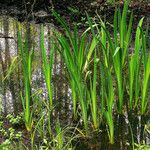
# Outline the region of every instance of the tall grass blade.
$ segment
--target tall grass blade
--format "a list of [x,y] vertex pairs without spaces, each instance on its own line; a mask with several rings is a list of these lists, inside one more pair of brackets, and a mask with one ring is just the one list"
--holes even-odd
[[139,98],[140,88],[140,84],[139,80],[140,81],[139,79],[140,75],[140,70],[141,62],[142,54],[141,56],[140,51],[142,44],[141,35],[141,31],[140,29],[142,25],[144,18],[142,18],[139,22],[136,32],[135,43],[135,64],[136,62],[135,71],[135,107],[137,106]]
[[48,93],[48,129],[50,136],[51,134],[51,113],[53,106],[53,94],[52,79],[53,64],[54,54],[54,49],[55,51],[54,43],[51,47],[53,48],[51,48],[49,60],[47,60],[47,56],[46,51],[44,44],[44,27],[42,24],[40,27],[40,45],[42,56],[42,65],[44,76],[44,78],[45,80]]
[[41,30],[40,41],[40,45],[42,53],[43,68],[44,76],[47,88],[49,100],[49,108],[51,109],[53,106],[53,96],[52,81],[52,77],[53,61],[54,49],[54,45],[52,45],[52,47],[50,55],[50,59],[48,62],[47,59],[46,50],[44,44],[44,29],[43,25],[41,25],[41,29],[39,30]]
[[33,54],[34,49],[33,51],[29,51],[28,48],[28,43],[26,39],[24,47],[22,41],[21,36],[19,31],[18,33],[18,41],[21,52],[22,63],[23,75],[24,79],[25,93],[25,99],[23,96],[22,99],[24,111],[25,124],[28,131],[31,131],[32,129],[33,122],[32,115],[32,111],[30,109],[32,108],[30,108],[32,96],[31,95],[31,84],[32,68],[32,62],[33,56],[34,52]]
[[149,53],[147,62],[146,66],[146,70],[145,70],[143,83],[142,96],[141,110],[141,114],[144,114],[146,111],[148,101],[146,99],[147,91],[149,86],[148,82],[149,84],[150,74],[150,53]]
[[90,80],[90,91],[91,105],[92,117],[95,130],[96,129],[97,129],[99,124],[98,122],[97,107],[97,93],[96,88],[97,84],[96,86],[97,78],[97,63],[96,52],[95,50],[94,58],[93,62],[94,61],[93,80],[91,77]]

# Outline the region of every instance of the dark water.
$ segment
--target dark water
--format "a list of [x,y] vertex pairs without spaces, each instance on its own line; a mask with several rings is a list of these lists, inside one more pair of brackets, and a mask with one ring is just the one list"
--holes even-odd
[[150,135],[146,129],[146,125],[149,126],[148,129],[149,131],[150,127],[149,116],[140,116],[134,117],[128,116],[119,116],[119,115],[114,117],[115,131],[114,140],[114,144],[110,144],[109,142],[108,135],[106,126],[100,127],[101,130],[100,133],[96,133],[95,135],[90,135],[92,136],[88,138],[90,139],[83,140],[79,140],[79,141],[76,147],[76,150],[128,150],[136,148],[136,144],[133,143],[140,143],[141,145],[144,144],[144,140],[146,145],[147,143],[147,147],[145,147],[145,150],[148,149],[148,144],[150,147]]

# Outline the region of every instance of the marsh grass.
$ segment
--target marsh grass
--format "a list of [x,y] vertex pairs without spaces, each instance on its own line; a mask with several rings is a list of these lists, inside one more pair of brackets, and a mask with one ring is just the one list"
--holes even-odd
[[18,31],[18,39],[19,47],[21,51],[22,66],[24,81],[24,88],[25,90],[23,95],[22,93],[22,102],[24,113],[24,118],[26,127],[28,131],[31,131],[32,130],[33,122],[31,107],[32,94],[31,93],[31,84],[32,80],[31,82],[32,72],[32,62],[34,54],[34,49],[33,49],[30,51],[29,52],[28,46],[27,39],[26,39],[24,44],[23,45],[21,34],[20,36],[20,31]]
[[96,83],[97,79],[97,66],[98,60],[96,58],[96,52],[95,50],[93,62],[94,63],[93,74],[94,75],[90,75],[90,83],[89,94],[88,92],[89,96],[89,100],[90,104],[91,112],[93,123],[93,127],[96,129],[98,129],[99,125],[98,108],[97,107],[97,96],[96,92],[97,94],[96,88],[97,90],[97,81]]
[[68,27],[64,20],[61,18],[59,16],[55,11],[54,14],[54,15],[64,28],[66,32],[67,37],[66,37],[62,35],[57,35],[57,38],[62,48],[61,50],[60,50],[67,68],[69,75],[69,76],[71,83],[71,88],[75,90],[74,92],[73,90],[73,103],[74,117],[76,114],[76,105],[77,101],[74,96],[75,96],[74,93],[76,90],[77,95],[76,97],[78,98],[80,103],[83,121],[86,132],[88,132],[88,122],[87,118],[88,104],[88,94],[85,77],[87,77],[85,75],[87,74],[86,69],[87,69],[92,56],[93,52],[95,48],[98,43],[95,37],[94,39],[93,37],[92,42],[86,45],[85,40],[87,38],[87,34],[86,32],[82,35],[77,34],[77,29],[75,26],[73,34],[71,31]]
[[48,115],[48,128],[50,136],[51,134],[51,114],[53,107],[53,93],[52,78],[53,65],[54,57],[54,52],[55,48],[53,43],[50,53],[50,56],[48,61],[46,50],[44,44],[44,27],[42,24],[40,27],[40,45],[42,57],[42,67],[44,75],[44,77],[48,93],[48,102],[47,107],[48,105],[47,109]]
[[[108,132],[109,138],[111,145],[114,141],[114,133],[113,112],[117,110],[119,114],[124,114],[125,102],[125,97],[130,97],[127,101],[127,107],[129,106],[130,111],[135,111],[133,110],[138,109],[141,103],[141,114],[145,113],[147,109],[148,100],[147,93],[149,86],[149,74],[150,53],[147,57],[146,51],[147,39],[146,33],[142,29],[142,25],[144,18],[141,19],[138,24],[136,30],[134,45],[134,49],[131,54],[129,51],[131,41],[133,43],[132,34],[133,14],[131,11],[129,19],[127,22],[129,0],[125,2],[122,12],[122,14],[120,9],[116,9],[114,16],[113,25],[113,34],[109,32],[108,28],[106,26],[105,21],[104,23],[98,15],[100,23],[94,23],[87,13],[87,17],[89,28],[83,33],[81,37],[77,33],[78,31],[76,27],[74,28],[74,32],[71,31],[63,19],[54,11],[54,15],[58,21],[59,21],[66,32],[66,36],[60,35],[57,34],[57,38],[62,48],[60,53],[64,59],[69,75],[69,79],[72,91],[73,109],[74,116],[76,116],[76,107],[78,99],[80,103],[84,125],[86,130],[88,129],[87,116],[87,112],[90,107],[91,112],[91,116],[93,124],[94,129],[98,129],[100,123],[101,117],[104,117],[108,126]],[[91,40],[86,44],[89,46],[84,46],[89,32],[92,35]],[[142,72],[142,67],[144,67],[144,72]],[[98,93],[97,89],[101,89]],[[125,70],[128,73],[124,74]],[[143,81],[140,81],[141,76]],[[90,84],[88,87],[88,80]],[[98,70],[99,66],[101,68]],[[100,97],[100,100],[97,98]]]
[[42,66],[45,80],[47,88],[49,100],[49,108],[51,109],[53,106],[53,95],[52,82],[52,78],[53,62],[54,51],[55,49],[53,44],[50,54],[50,56],[49,60],[47,60],[47,56],[46,51],[44,44],[44,31],[43,27],[44,28],[42,24],[40,30],[41,35],[40,36],[40,44],[42,55],[42,60],[43,64]]
[[[78,121],[84,126],[83,130],[75,126],[74,136],[76,131],[85,139],[90,134],[91,130],[97,132],[100,128],[100,124],[105,124],[107,129],[109,141],[112,145],[115,141],[114,137],[115,133],[114,114],[126,115],[129,111],[136,115],[140,113],[142,115],[148,113],[149,102],[150,72],[150,54],[147,50],[149,47],[147,32],[142,29],[142,25],[144,21],[144,18],[140,19],[136,29],[135,38],[132,38],[133,34],[132,35],[133,13],[130,14],[129,20],[127,20],[128,14],[128,7],[129,1],[125,1],[123,10],[116,8],[112,26],[110,31],[106,22],[105,22],[98,16],[98,22],[92,21],[91,17],[87,14],[87,19],[89,27],[81,34],[76,25],[73,30],[73,31],[69,28],[66,22],[56,12],[52,12],[64,29],[65,33],[60,33],[55,30],[54,33],[54,40],[51,36],[52,41],[50,55],[49,59],[47,56],[47,51],[45,47],[44,34],[44,26],[40,25],[40,46],[42,62],[42,71],[48,95],[47,101],[43,98],[32,101],[39,93],[31,94],[32,84],[32,66],[34,54],[34,47],[29,52],[29,46],[26,38],[25,43],[22,37],[19,30],[18,37],[19,48],[21,52],[21,57],[24,85],[24,89],[22,92],[22,102],[24,114],[24,119],[26,128],[31,134],[31,149],[35,149],[35,143],[37,132],[40,138],[44,139],[40,144],[48,149],[54,147],[57,149],[65,149],[71,142],[71,140],[79,136],[71,137],[65,148],[65,130],[61,125],[59,119],[55,120],[52,112],[55,112],[54,101],[56,101],[54,94],[54,86],[52,81],[54,58],[54,53],[58,50],[61,57],[65,63],[66,75],[69,82],[69,88],[71,89],[72,103],[72,111],[73,121]],[[7,76],[4,79],[8,78],[13,70],[17,56],[10,66]],[[36,118],[37,123],[32,124],[34,119],[33,112],[38,111],[38,119]],[[130,53],[131,44],[134,43],[133,49]],[[54,128],[52,122],[57,125]],[[56,134],[53,134],[52,128],[53,128]],[[41,105],[39,101],[43,101]]]
[[144,114],[146,112],[148,103],[147,99],[150,97],[148,97],[146,100],[147,93],[148,87],[149,89],[149,85],[150,71],[150,53],[149,53],[146,65],[146,68],[144,69],[146,69],[143,76],[144,76],[142,87],[142,95],[141,110],[141,114]]

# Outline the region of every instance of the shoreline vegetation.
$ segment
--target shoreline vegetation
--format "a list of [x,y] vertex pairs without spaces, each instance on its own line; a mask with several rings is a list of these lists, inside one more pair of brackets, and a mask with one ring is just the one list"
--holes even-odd
[[[14,149],[27,150],[44,150],[55,149],[59,150],[88,149],[134,149],[143,149],[148,150],[150,142],[150,108],[150,51],[149,24],[145,23],[146,18],[141,16],[135,28],[134,16],[133,12],[129,10],[130,1],[128,0],[123,3],[123,7],[115,7],[114,13],[112,17],[112,23],[96,14],[96,19],[92,17],[86,11],[86,29],[81,32],[77,23],[70,27],[67,21],[57,12],[53,9],[52,15],[61,27],[64,32],[61,32],[55,28],[51,28],[45,24],[39,24],[38,33],[35,29],[29,22],[24,23],[14,22],[10,27],[8,18],[1,19],[0,25],[5,34],[2,34],[2,43],[0,43],[0,95],[0,109],[1,114],[0,121],[0,149],[5,150]],[[15,53],[11,54],[10,40],[15,40],[16,47],[12,49]],[[9,35],[10,29],[14,32],[13,36]],[[8,113],[8,109],[12,108],[13,113]],[[7,106],[10,101],[12,106]],[[47,33],[44,31],[47,26]],[[36,46],[39,41],[39,47]],[[62,79],[66,81],[61,83]],[[8,96],[8,90],[11,94]],[[57,78],[58,74],[61,77]]]

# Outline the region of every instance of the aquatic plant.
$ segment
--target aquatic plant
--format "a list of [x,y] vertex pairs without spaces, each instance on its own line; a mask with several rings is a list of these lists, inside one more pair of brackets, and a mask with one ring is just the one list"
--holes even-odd
[[113,109],[114,95],[113,82],[110,69],[108,68],[106,68],[106,77],[107,75],[106,88],[107,88],[106,93],[104,93],[106,96],[106,104],[105,108],[106,110],[104,114],[106,118],[106,121],[108,125],[109,129],[108,133],[110,142],[112,145],[114,142],[114,131],[113,116],[113,111],[112,111]]
[[142,95],[141,110],[141,114],[144,114],[146,111],[147,106],[148,102],[146,99],[147,92],[149,87],[149,83],[148,85],[149,81],[150,75],[150,53],[149,53],[147,61],[146,68],[144,69],[146,69],[144,73],[143,85],[142,88],[143,88],[142,91]]
[[33,48],[30,52],[28,48],[28,43],[26,38],[24,46],[22,40],[20,33],[20,31],[18,31],[18,39],[19,47],[21,51],[22,65],[23,74],[24,80],[25,92],[25,96],[22,95],[22,102],[24,113],[24,118],[26,127],[28,131],[31,131],[32,129],[33,123],[32,112],[30,106],[31,108],[31,102],[32,98],[31,91],[31,85],[32,69],[32,61],[34,53],[34,49]]
[[51,109],[53,106],[53,95],[52,82],[52,78],[53,62],[53,58],[55,47],[54,49],[54,44],[52,44],[51,53],[50,51],[50,56],[49,60],[47,60],[47,56],[46,51],[44,44],[44,27],[45,26],[41,25],[40,32],[40,44],[42,55],[42,62],[43,62],[42,66],[45,80],[47,88],[49,100],[49,108]]
[[[140,114],[143,115],[149,112],[149,108],[150,64],[150,52],[147,51],[149,45],[147,33],[142,28],[144,18],[140,19],[135,32],[132,35],[133,13],[129,14],[129,20],[127,20],[128,16],[128,9],[129,1],[125,1],[123,9],[116,8],[112,24],[102,20],[98,15],[95,22],[87,13],[87,29],[83,33],[75,26],[73,30],[69,28],[64,19],[55,12],[53,12],[55,18],[59,21],[65,31],[61,33],[55,29],[53,36],[49,39],[51,43],[50,47],[50,57],[48,58],[45,46],[44,25],[40,25],[40,51],[42,62],[42,72],[48,95],[47,100],[43,100],[40,90],[38,91],[32,83],[32,66],[34,54],[34,48],[28,43],[27,36],[25,42],[19,31],[18,34],[18,43],[21,54],[14,58],[7,71],[3,81],[8,80],[14,70],[16,71],[19,64],[20,63],[15,61],[18,60],[20,55],[21,57],[23,75],[22,75],[24,83],[22,87],[21,95],[24,114],[24,120],[26,128],[31,134],[29,145],[33,149],[37,148],[42,149],[66,149],[72,146],[72,141],[76,138],[81,138],[86,141],[85,139],[88,135],[97,134],[102,128],[100,127],[106,127],[110,144],[115,143],[115,117],[119,115],[124,115],[130,120],[130,115],[142,113]],[[69,98],[69,112],[73,117],[73,123],[76,127],[69,127],[67,128],[60,124],[60,120],[54,118],[62,113],[58,113],[54,106],[55,102],[60,103],[57,99],[57,91],[60,87],[54,87],[52,74],[53,74],[54,55],[57,49],[60,55],[56,56],[56,60],[60,59],[64,64],[61,70],[65,69],[65,75],[69,82],[69,91],[71,88],[71,93],[72,99],[71,104]],[[19,124],[20,118],[14,119],[10,115],[6,117],[10,119],[9,123],[15,126]],[[138,145],[134,145],[134,130],[132,131],[129,121],[128,124],[130,128],[132,145],[133,150]],[[7,139],[0,147],[4,145],[10,149],[11,144]],[[13,140],[14,130],[10,129],[11,135]],[[31,92],[31,88],[37,91],[33,95]],[[149,134],[148,125],[145,129]],[[2,133],[7,134],[6,130],[2,130]],[[68,84],[64,91],[68,91]],[[37,138],[41,142],[36,143]],[[67,110],[63,104],[62,108]],[[70,112],[70,103],[72,107]],[[135,39],[131,37],[135,35]],[[134,42],[134,46],[132,46],[132,42]],[[31,105],[33,101],[35,105]],[[79,124],[81,128],[77,128]],[[66,93],[68,98],[69,93]],[[81,129],[83,124],[84,129]],[[54,123],[57,125],[53,127]],[[22,143],[19,144],[24,147]],[[33,118],[34,120],[34,127],[33,124]]]
[[[128,52],[127,50],[128,50],[129,43],[131,31],[132,21],[132,13],[131,15],[128,27],[127,29],[127,25],[126,16],[127,18],[128,5],[129,1],[125,1],[125,2],[122,14],[120,12],[120,10],[119,10],[115,12],[113,26],[114,24],[114,38],[115,44],[113,44],[113,42],[109,33],[107,33],[108,40],[112,54],[111,54],[113,58],[112,57],[113,63],[113,64],[116,75],[118,90],[118,100],[119,98],[118,105],[118,110],[121,114],[123,109],[122,109],[124,102],[124,95],[123,78],[123,73],[122,73],[125,62],[126,56]],[[118,39],[118,32],[120,38],[118,42]],[[116,16],[118,15],[118,17]],[[118,31],[119,29],[119,33]],[[118,14],[117,13],[118,11]]]
[[[133,53],[131,57],[131,60],[129,62],[129,80],[130,80],[129,84],[129,88],[130,94],[129,92],[130,100],[130,106],[131,110],[133,106],[133,101],[134,103],[134,107],[136,107],[138,102],[139,96],[140,85],[139,78],[140,65],[141,65],[140,61],[141,59],[140,50],[141,46],[140,31],[140,27],[142,26],[143,18],[142,18],[139,23],[137,28],[135,40],[135,53],[131,52]],[[135,94],[135,102],[133,100],[133,91]],[[135,87],[133,90],[133,86]]]
[[[71,54],[70,48],[68,44],[66,39],[65,38],[61,36],[59,39],[59,41],[63,48],[63,55],[67,68],[69,72],[69,75],[71,79],[75,84],[77,95],[79,99],[81,107],[83,120],[84,120],[84,124],[86,131],[88,127],[87,124],[87,103],[85,98],[86,94],[85,86],[82,82],[82,73],[78,66],[80,66],[75,62],[74,57],[76,57],[75,52],[73,53],[75,54]],[[72,103],[76,104],[76,102],[74,102]],[[76,107],[75,105],[74,107]]]
[[97,94],[96,90],[97,82],[97,63],[96,52],[95,50],[94,57],[94,61],[93,59],[94,63],[93,78],[90,77],[90,99],[91,111],[93,122],[94,128],[97,129],[99,125],[98,117],[97,108]]
[[49,60],[47,60],[47,56],[46,51],[44,44],[44,27],[45,26],[41,25],[40,30],[40,45],[42,56],[42,66],[45,80],[48,93],[48,108],[47,106],[48,114],[48,126],[49,134],[51,134],[51,114],[53,106],[53,94],[52,79],[53,63],[54,49],[55,51],[54,44],[52,44],[51,53],[50,51],[50,56]]
[[57,142],[56,146],[57,144],[57,149],[60,150],[63,148],[64,141],[63,137],[64,135],[62,134],[64,134],[62,129],[61,128],[59,120],[59,118],[56,123],[56,131],[57,135],[56,138]]
[[[77,96],[79,99],[80,104],[81,108],[84,125],[86,131],[87,133],[88,126],[87,121],[87,117],[88,103],[87,99],[88,99],[87,95],[86,82],[84,72],[88,66],[90,60],[92,55],[93,51],[98,43],[94,37],[90,44],[85,45],[86,33],[86,31],[80,38],[77,34],[77,28],[75,27],[73,35],[64,20],[55,12],[54,11],[54,15],[57,19],[62,25],[66,31],[67,37],[67,39],[65,36],[57,34],[57,38],[62,48],[63,49],[59,51],[62,53],[59,53],[63,56],[69,75],[69,77],[72,83],[76,85],[73,86],[75,87],[74,90],[76,90]],[[76,101],[77,100],[73,99],[74,108],[73,108],[75,112],[76,106]]]

